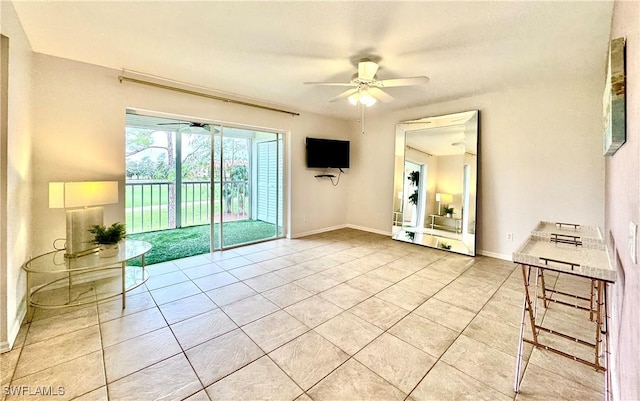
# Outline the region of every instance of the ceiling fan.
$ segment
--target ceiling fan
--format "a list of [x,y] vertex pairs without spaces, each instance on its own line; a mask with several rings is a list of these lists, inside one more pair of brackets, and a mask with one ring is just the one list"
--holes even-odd
[[367,58],[358,61],[358,71],[353,77],[350,82],[304,82],[304,84],[335,86],[345,86],[353,88],[345,91],[330,100],[332,102],[346,97],[352,105],[356,105],[359,103],[368,107],[373,105],[378,100],[386,103],[392,101],[394,98],[379,88],[384,88],[404,86],[423,85],[429,83],[429,78],[425,76],[410,77],[380,80],[377,79],[376,74],[379,68],[377,63]]
[[202,128],[210,132],[211,128],[210,124],[194,122],[185,122],[175,121],[177,122],[158,123],[155,125],[176,125],[180,126],[182,125],[186,125],[190,128]]

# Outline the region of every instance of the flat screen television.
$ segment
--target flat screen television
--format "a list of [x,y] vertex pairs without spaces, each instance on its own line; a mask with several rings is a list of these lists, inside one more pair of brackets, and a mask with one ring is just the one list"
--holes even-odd
[[343,140],[334,140],[306,137],[307,165],[308,168],[349,168],[350,156],[350,142]]

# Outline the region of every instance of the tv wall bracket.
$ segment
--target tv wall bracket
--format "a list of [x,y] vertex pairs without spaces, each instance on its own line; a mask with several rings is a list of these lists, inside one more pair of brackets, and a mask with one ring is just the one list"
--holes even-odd
[[341,169],[343,168],[338,168],[339,172],[336,182],[334,182],[334,178],[336,178],[336,175],[332,174],[320,174],[313,176],[316,178],[328,178],[330,179],[333,186],[337,186],[339,183],[341,174],[345,172]]

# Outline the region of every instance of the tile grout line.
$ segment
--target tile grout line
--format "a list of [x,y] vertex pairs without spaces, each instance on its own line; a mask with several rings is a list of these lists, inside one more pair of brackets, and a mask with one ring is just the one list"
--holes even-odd
[[97,304],[96,306],[98,317],[98,326],[100,342],[100,350],[102,358],[102,366],[104,378],[104,383],[105,391],[107,396],[107,400],[111,399],[110,398],[109,393],[109,389],[107,376],[106,359],[105,350],[102,331],[102,325],[101,323],[99,306]]
[[[306,395],[309,389],[310,390],[317,385],[323,380],[337,370],[342,366],[352,359],[357,363],[364,367],[376,376],[383,380],[394,388],[401,392],[401,393],[405,394],[405,392],[401,390],[391,383],[388,380],[372,370],[366,365],[363,364],[356,359],[355,360],[355,356],[367,346],[369,345],[386,333],[393,336],[393,334],[388,332],[389,330],[401,321],[407,316],[421,306],[431,298],[435,293],[413,309],[408,311],[409,313],[395,323],[386,330],[383,330],[382,333],[375,337],[365,345],[352,355],[350,355],[343,350],[337,345],[330,340],[323,336],[319,333],[313,328],[307,332],[289,341],[289,342],[294,340],[311,331],[317,334],[337,348],[340,349],[348,355],[350,356],[344,361],[337,366],[316,382],[307,390],[303,390]],[[337,316],[346,312],[347,312],[354,307],[374,297],[381,292],[390,287],[388,286],[375,293],[363,300],[357,303],[348,309],[343,309]],[[426,265],[419,270],[400,280],[401,281],[413,275],[426,268],[432,264],[444,258],[439,258]],[[459,274],[456,278],[461,276],[465,272],[472,267],[476,263],[469,265],[469,267]],[[394,337],[417,349],[413,344],[410,344],[403,340],[395,336]],[[363,319],[363,321],[376,327],[380,329],[381,328]],[[448,285],[455,280],[455,278],[448,283],[444,285],[443,289]],[[279,348],[285,346],[288,342],[279,347],[270,352],[272,352]],[[410,396],[411,392],[409,392],[404,399],[406,399]],[[395,286],[400,281],[390,284]],[[416,386],[421,382],[424,377],[416,384]],[[337,286],[346,282],[342,282],[336,285]],[[282,370],[277,363],[275,364]],[[430,368],[425,375],[431,370]],[[330,303],[332,301],[326,300]],[[341,308],[342,309],[339,305],[335,305]],[[435,367],[435,361],[433,365]],[[414,387],[412,391],[416,388]],[[381,267],[387,264],[380,266]],[[376,269],[370,270],[372,271]],[[367,273],[363,273],[363,275]],[[355,278],[360,276],[356,276]]]
[[[176,353],[151,364],[129,373],[110,382],[108,382],[106,371],[106,358],[103,357],[104,365],[105,379],[107,390],[107,394],[109,400],[110,398],[108,392],[109,384],[115,383],[123,379],[141,371],[152,366],[156,365],[180,354],[181,353]],[[165,317],[162,313],[156,301],[153,297],[148,289],[145,283],[144,287],[151,297],[156,306],[155,306],[160,314],[167,325],[166,328],[168,328],[175,340],[178,344],[180,346],[179,342],[178,342]],[[161,327],[150,331],[130,338],[113,344],[108,347],[102,349],[103,355],[105,350],[105,349],[125,342],[137,338],[141,337],[148,334],[162,330],[162,329],[166,327]],[[154,308],[150,308],[142,311],[136,312],[124,316],[129,316],[138,313],[153,309]],[[113,319],[109,321],[116,320],[117,319]]]
[[[405,394],[405,392],[401,390],[394,385],[385,378],[381,376],[377,373],[369,368],[367,365],[363,364],[356,359],[355,356],[356,355],[365,348],[386,333],[393,336],[393,334],[388,332],[389,330],[401,321],[407,316],[421,306],[431,298],[434,294],[410,311],[407,312],[410,312],[387,329],[382,331],[382,333],[375,337],[365,345],[352,355],[346,354],[350,356],[344,361],[337,366],[315,383],[308,389],[310,390],[316,386],[326,378],[345,364],[352,359],[357,363],[363,366],[373,374],[381,379],[403,394]],[[374,297],[379,293],[390,287],[388,286],[360,302],[352,306],[351,308],[343,310],[339,315],[349,311],[352,308]],[[425,266],[421,269],[402,279],[401,281],[413,275],[426,268],[430,265],[443,258],[440,258],[433,261]],[[336,347],[344,352],[339,346],[335,344],[329,339],[328,339],[321,334],[315,331],[315,327],[312,331],[319,335],[327,341]],[[412,344],[410,344],[403,340],[395,336],[394,337],[396,338],[415,348],[417,348]],[[406,393],[405,400],[409,397],[411,393],[415,388],[410,392]],[[380,328],[367,321],[363,319],[366,322],[378,328]],[[424,376],[416,385],[416,386],[423,380]],[[391,284],[395,285],[399,283],[399,281]],[[425,375],[431,370],[431,367]],[[458,277],[462,274],[463,273],[459,273]],[[471,266],[465,270],[466,272]],[[305,389],[305,395],[307,392]],[[455,280],[454,278],[451,282]],[[381,267],[385,265],[379,266]],[[447,284],[446,283],[445,288]]]
[[[297,321],[299,322],[299,320],[294,316],[293,316],[287,311],[283,308],[278,305],[275,305],[280,309],[278,310],[261,317],[256,319],[241,326],[238,326],[239,331],[240,330],[255,344],[264,354],[260,357],[246,365],[240,367],[234,371],[220,378],[214,382],[209,385],[208,387],[220,381],[241,369],[256,361],[256,360],[261,358],[265,356],[275,364],[278,368],[282,372],[288,377],[292,380],[293,384],[294,383],[302,390],[303,394],[307,394],[306,390],[302,389],[298,383],[284,371],[280,365],[279,365],[273,360],[269,354],[284,346],[292,341],[293,341],[312,331],[317,334],[320,335],[320,334],[316,332],[313,328],[310,328],[305,324],[301,322],[300,323],[307,328],[309,329],[305,331],[305,332],[291,339],[285,343],[277,347],[269,352],[267,352],[255,342],[243,328],[244,327],[248,325],[261,319],[274,314],[280,311],[284,312],[289,316],[293,318]],[[334,369],[315,383],[314,382],[314,386],[321,381],[327,376],[345,363],[350,359],[353,357],[351,356],[348,358]],[[235,322],[231,317],[227,315],[225,311],[212,299],[212,300],[219,308],[229,319],[235,323]],[[320,294],[318,293],[319,294],[314,294],[304,299],[287,306],[287,307],[303,301],[311,297]],[[269,300],[263,295],[263,292],[269,291],[272,289],[268,289],[262,292],[257,292],[257,295],[261,295],[263,298]],[[240,280],[241,283],[242,281],[245,285],[249,285],[245,283],[244,282],[244,280]],[[295,264],[292,266],[288,266],[291,267],[296,266],[300,264]],[[338,283],[340,284],[336,284],[336,286],[342,284],[343,282]],[[343,309],[341,313],[347,311]],[[204,342],[206,342],[214,339],[210,339]],[[280,287],[274,287],[273,289],[278,288]],[[256,290],[249,286],[251,288],[255,291]],[[373,297],[375,294],[370,297],[369,298]],[[328,339],[327,341],[331,343]],[[336,346],[339,350],[340,348]],[[313,386],[309,388],[310,390]],[[387,288],[389,287],[385,287],[385,289]],[[207,294],[205,293],[205,295],[209,295]],[[323,336],[320,337],[324,338]],[[367,273],[362,273],[365,274]],[[230,285],[232,284],[227,284]],[[221,288],[223,287],[218,287]],[[218,337],[213,337],[216,338]],[[206,391],[206,386],[205,389]],[[298,397],[300,396],[299,394]]]
[[[435,362],[417,383],[408,394],[405,400],[409,398],[410,396],[433,368],[442,358],[453,345],[463,334],[466,329],[479,314],[499,289],[508,279],[512,272],[502,282],[501,284],[491,297],[484,303],[482,308],[476,312],[474,316],[460,332],[447,348],[437,357]],[[430,299],[434,297],[457,279],[476,265],[476,263],[473,263],[455,278],[431,296],[428,298]],[[485,383],[467,374],[452,366],[452,367],[469,377],[473,378],[473,379],[482,383],[487,386],[492,387]],[[428,299],[427,300],[417,307],[413,309],[411,313],[415,312],[418,308],[428,301]],[[388,333],[403,341],[404,340],[394,335],[393,333]],[[445,301],[440,301],[446,303],[452,305]],[[502,393],[502,392],[494,388],[498,392]],[[426,319],[432,321],[431,319],[425,318]],[[396,323],[397,325],[401,320]],[[443,361],[441,362],[445,363],[447,362]],[[435,322],[433,323],[440,324]],[[406,344],[413,345],[408,343]]]
[[[406,255],[398,256],[391,252],[393,258],[380,265],[373,268],[365,267],[365,271],[356,270],[359,274],[346,280],[340,280],[328,275],[327,276],[337,281],[336,284],[319,292],[309,291],[302,287],[306,291],[312,294],[307,297],[303,298],[291,304],[283,307],[275,303],[264,294],[269,291],[284,287],[290,284],[300,286],[294,282],[318,274],[324,274],[328,270],[339,267],[351,262],[363,259],[380,252],[387,250],[393,250],[392,246],[379,246],[384,241],[377,241],[368,243],[364,240],[355,240],[358,242],[350,243],[350,247],[339,250],[338,252],[346,251],[350,249],[356,249],[362,246],[372,245],[371,247],[367,247],[368,253],[320,270],[313,270],[311,274],[297,278],[293,280],[287,277],[281,276],[276,272],[288,268],[300,267],[301,264],[328,257],[327,254],[320,255],[316,254],[312,258],[303,260],[292,265],[270,271],[253,277],[249,277],[244,280],[240,279],[230,271],[253,265],[257,266],[261,263],[268,260],[273,260],[282,257],[283,255],[277,255],[270,259],[266,259],[259,262],[252,262],[251,264],[227,270],[218,265],[212,260],[211,262],[238,280],[234,283],[229,283],[222,286],[213,288],[209,291],[205,291],[195,283],[193,279],[184,273],[183,269],[176,265],[178,270],[187,276],[188,280],[198,288],[199,292],[162,304],[163,305],[182,300],[202,293],[216,306],[215,310],[217,309],[237,327],[234,329],[218,335],[201,343],[194,345],[186,350],[179,341],[173,329],[156,300],[153,296],[152,291],[145,287],[146,292],[153,302],[156,308],[161,315],[166,325],[172,333],[173,338],[177,343],[181,351],[152,364],[135,371],[113,381],[114,383],[124,378],[129,376],[181,354],[182,353],[187,360],[192,371],[196,376],[202,388],[188,396],[193,395],[203,390],[207,398],[209,396],[202,381],[193,367],[191,360],[187,357],[186,352],[191,349],[233,331],[238,330],[250,339],[251,343],[261,350],[263,354],[259,357],[228,374],[219,378],[208,386],[210,386],[246,367],[257,360],[265,356],[300,389],[302,390],[302,394],[308,395],[307,392],[316,386],[337,370],[351,359],[365,367],[368,371],[372,372],[375,376],[380,378],[390,385],[404,394],[404,392],[367,366],[360,362],[355,358],[361,351],[386,333],[393,336],[409,346],[416,348],[416,346],[388,332],[390,330],[423,305],[472,269],[477,268],[479,264],[483,263],[486,259],[475,260],[467,267],[425,300],[411,310],[404,309],[408,312],[381,333],[362,347],[352,355],[348,355],[348,358],[333,369],[317,381],[306,390],[303,388],[277,364],[270,354],[277,350],[298,339],[312,331],[337,348],[342,349],[314,330],[326,321],[315,327],[310,327],[301,322],[286,309],[287,308],[305,301],[313,297],[318,296],[322,299],[335,305],[334,303],[320,295],[325,292],[344,284],[351,288],[357,289],[363,291],[358,287],[354,287],[348,283],[350,281],[359,278],[415,253],[410,251]],[[234,321],[221,306],[216,303],[207,292],[212,291],[232,285],[237,283],[241,283],[247,286],[257,293],[251,296],[260,295],[262,299],[274,304],[277,308],[276,310],[246,323],[241,326]],[[307,330],[270,351],[266,352],[245,331],[244,327],[257,321],[272,315],[283,310],[287,315],[304,326]],[[452,342],[440,355],[412,389],[407,394],[405,399],[408,399],[418,386],[425,378],[437,363],[441,361],[444,363],[441,359],[453,345],[463,334],[463,333],[479,315],[490,301],[497,299],[495,294],[503,288],[506,282],[511,279],[514,269],[501,282],[497,288],[477,312],[473,316],[473,317],[457,335]],[[417,276],[421,272],[427,269],[435,263],[447,259],[447,256],[443,256],[430,262],[426,265],[399,280],[395,280],[390,281],[385,277],[376,277],[382,280],[389,282],[389,285],[373,293],[346,309],[338,306],[341,311],[336,316],[348,311],[353,314],[352,309],[377,296],[382,292],[396,285],[400,285],[401,282],[411,277]],[[273,273],[277,276],[284,278],[287,282],[281,285],[261,291],[257,291],[252,287],[246,283],[246,281],[269,273]],[[107,385],[105,351],[102,329],[102,323],[109,322],[118,318],[111,319],[103,322],[100,317],[100,312],[98,307],[98,303],[95,304],[96,309],[100,339],[100,346],[103,360],[102,363],[105,380],[105,387],[109,397],[109,386]],[[344,238],[337,238],[333,241],[324,242],[315,246],[310,247],[306,247],[284,255],[294,255],[314,249],[318,250],[325,246],[329,246],[340,243],[340,241],[349,241],[361,237],[365,237],[365,235],[357,235]],[[28,322],[29,326],[24,340],[21,345],[20,352],[13,371],[10,382],[13,380],[19,361],[22,356],[30,328],[31,322]],[[174,322],[174,325],[189,319],[196,318],[212,310],[209,310],[181,320]],[[466,376],[471,377],[473,380],[478,381],[491,388],[493,387],[461,371],[457,368],[451,366],[452,368]],[[430,318],[419,315],[422,318],[440,325],[437,321],[431,320]],[[161,328],[131,338],[136,338],[155,331],[163,329]],[[387,301],[383,299],[384,302],[388,302],[393,305],[400,308],[404,308],[392,302]],[[271,249],[256,249],[256,252],[269,251]],[[529,362],[527,359],[523,372],[523,377]],[[132,313],[137,313],[152,309],[153,307]],[[205,263],[197,266],[191,266],[188,268],[193,268],[206,265]],[[232,303],[239,302],[249,297],[245,297]],[[361,318],[369,324],[373,324],[369,320]],[[556,277],[554,286],[557,285],[558,277]],[[439,301],[451,305],[448,301]],[[494,388],[499,393],[504,394],[503,392]],[[382,328],[374,324],[372,325],[378,328]],[[484,344],[491,348],[494,348],[488,344]],[[170,287],[170,285],[157,289]],[[245,258],[246,255],[239,255]],[[514,399],[519,395],[515,394]],[[496,351],[505,352],[496,349]],[[323,241],[325,239],[317,239]],[[217,273],[212,273],[210,276]],[[546,309],[543,318],[546,314]],[[95,389],[88,392],[97,390]]]
[[[99,302],[96,302],[96,303],[91,306],[96,309],[95,310],[97,322],[100,338],[100,343],[101,353],[103,357],[103,371],[105,375],[105,385],[107,388],[107,393],[108,391],[107,381],[106,374],[106,362],[104,356],[104,352],[105,350],[103,341],[102,336],[102,330],[99,310],[98,306]],[[20,354],[17,360],[16,361],[16,365],[13,370],[12,377],[11,381],[15,375],[16,370],[21,356],[25,346],[27,345],[26,342],[28,335],[29,329],[30,331],[32,321],[30,320],[28,324],[29,324],[28,330],[25,334],[25,338],[22,343],[21,346],[20,350]],[[148,289],[146,289],[146,290],[152,298],[152,299],[156,305],[156,309],[157,307],[159,311],[162,314],[162,313],[157,302]],[[69,334],[77,331],[93,326],[91,325],[87,326],[80,329],[71,331],[71,332],[64,334]],[[164,315],[162,315],[168,327],[170,328],[170,326]],[[129,375],[123,376],[123,378],[126,377],[130,375],[139,371],[138,369],[138,371],[130,373]],[[173,355],[169,357],[164,359],[163,360],[163,361],[174,356],[176,355]],[[98,297],[97,296],[94,291],[94,297]],[[204,293],[200,287],[197,287],[201,290],[200,291]],[[91,285],[95,287],[95,283],[91,283],[93,284]],[[153,330],[150,332],[156,331],[161,329],[156,329],[158,330]],[[60,315],[55,315],[57,316],[51,316],[52,318]],[[72,360],[78,359],[79,357],[77,358],[73,358]],[[29,319],[33,319],[33,315]],[[174,333],[174,338],[177,340]],[[151,308],[147,309],[144,310],[146,310],[153,309]],[[156,365],[155,364],[155,363],[151,365],[148,366]],[[217,305],[214,301],[213,304]],[[55,365],[53,366],[58,366],[59,364]],[[94,389],[90,391],[93,391],[97,389]],[[140,336],[136,336],[135,338],[139,337]],[[51,367],[46,367],[48,368],[43,368],[46,369]],[[119,380],[122,379],[122,378],[117,379]],[[283,310],[282,308],[279,309]],[[158,363],[161,362],[160,360]],[[38,372],[41,371],[40,369]],[[117,381],[116,379],[114,382]],[[205,295],[207,295],[206,292]],[[70,313],[74,311],[69,312]],[[130,339],[125,340],[126,341]],[[183,299],[185,298],[180,298]],[[137,313],[139,312],[134,312]],[[34,343],[35,344],[38,342]],[[180,346],[179,342],[178,343]],[[173,330],[172,333],[173,334]]]
[[[59,366],[59,365],[76,360],[89,354],[93,352],[97,352],[97,350],[77,356],[62,362],[57,363],[54,365],[50,365],[35,371],[23,376],[15,377],[15,372],[25,347],[29,347],[33,345],[39,344],[45,341],[51,340],[51,338],[48,338],[31,343],[27,345],[26,341],[28,334],[31,329],[31,325],[33,321],[27,323],[29,326],[27,333],[25,333],[25,338],[22,343],[20,350],[21,350],[18,360],[16,362],[16,366],[13,372],[12,380],[18,380],[41,372],[47,369]],[[95,324],[90,324],[84,327],[79,328],[62,334],[60,335],[69,335],[90,328],[90,327],[99,325],[99,322]],[[58,315],[54,315],[43,319],[35,320],[40,321],[66,315],[74,311],[72,311]],[[97,306],[97,304],[93,304],[95,305],[90,305],[90,307]],[[82,309],[89,309],[89,307],[85,307]],[[97,310],[96,312],[96,319],[97,317]]]
[[[23,340],[20,346],[20,350],[18,353],[18,357],[17,357],[10,376],[8,382],[6,385],[10,386],[13,384],[16,370],[17,370],[18,364],[20,362],[26,341],[30,328],[31,323],[30,321],[26,324],[28,324],[27,331]],[[2,391],[3,395],[3,400],[7,398],[3,387]]]

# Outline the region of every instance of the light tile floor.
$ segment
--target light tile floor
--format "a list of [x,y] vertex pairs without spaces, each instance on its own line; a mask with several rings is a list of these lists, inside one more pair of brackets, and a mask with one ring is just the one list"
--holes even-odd
[[[497,400],[602,399],[604,375],[564,357],[527,347],[521,393],[512,392],[523,293],[521,272],[513,263],[480,256],[472,258],[398,242],[383,236],[350,229],[345,229],[294,240],[281,240],[150,266],[152,277],[147,284],[129,293],[124,311],[118,299],[81,308],[56,311],[35,310],[24,323],[13,350],[1,356],[2,399],[162,400],[295,400],[441,400],[472,399]],[[548,320],[591,341],[593,325],[576,320],[573,311]],[[56,397],[5,395],[5,388],[15,391],[23,385],[31,391],[52,391]],[[547,283],[555,281],[556,287],[590,287],[571,278],[547,276]],[[102,280],[101,285],[117,284],[118,278]],[[92,284],[81,290],[91,294]]]

